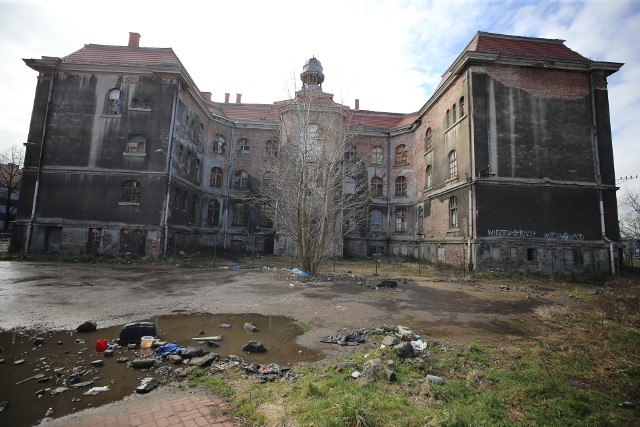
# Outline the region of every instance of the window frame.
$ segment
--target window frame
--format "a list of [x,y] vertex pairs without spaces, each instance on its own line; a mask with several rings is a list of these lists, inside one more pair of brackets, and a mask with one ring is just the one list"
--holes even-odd
[[425,170],[425,189],[429,189],[432,188],[433,184],[433,170],[432,165],[427,165],[426,169]]
[[408,164],[408,150],[406,145],[404,144],[399,144],[395,149],[395,165],[404,165]]
[[408,229],[407,224],[408,226],[407,219],[407,211],[406,207],[396,207],[394,213],[394,231],[397,233],[406,233]]
[[233,204],[233,208],[232,221],[231,226],[236,227],[245,227],[246,223],[247,215],[246,216],[247,211],[245,203],[241,202],[236,202]]
[[384,153],[382,147],[376,146],[372,148],[371,155],[371,164],[376,165],[380,165],[384,164]]
[[209,186],[213,188],[222,188],[223,184],[223,172],[222,168],[215,166],[211,168],[210,173],[210,177]]
[[265,142],[265,156],[277,158],[279,153],[279,145],[277,140],[270,139]]
[[394,196],[397,197],[406,197],[407,195],[407,178],[403,175],[401,175],[395,178],[395,189]]
[[[111,88],[107,93],[105,103],[104,114],[111,116],[121,116],[121,107],[122,109],[121,103],[122,91],[117,88]],[[112,94],[116,94],[117,92],[117,97],[112,96]]]
[[213,226],[220,226],[220,219],[221,205],[218,199],[214,199],[210,200],[208,204],[207,213],[207,224]]
[[[384,217],[382,211],[379,209],[372,209],[369,214],[369,231],[371,232],[384,231]],[[377,221],[379,218],[379,222]]]
[[425,131],[425,135],[424,146],[425,152],[432,150],[432,128],[430,127]]
[[245,191],[249,190],[249,174],[244,170],[239,170],[234,173],[233,186],[233,190],[241,191]]
[[383,197],[384,195],[384,182],[383,178],[375,176],[373,178],[372,176],[370,183],[371,189],[371,193],[373,197]]
[[449,167],[449,179],[450,179],[458,177],[458,172],[457,157],[456,150],[451,150],[448,155]]
[[[123,155],[128,156],[146,156],[146,145],[147,139],[143,135],[137,134],[133,134],[128,137]],[[133,149],[135,146],[135,150]],[[142,151],[139,150],[142,149]]]
[[458,220],[458,216],[457,197],[453,196],[449,198],[449,227],[452,229],[458,228],[459,224]]
[[222,154],[224,154],[226,145],[226,139],[223,134],[217,133],[219,134],[216,134],[212,142],[212,152]]
[[135,180],[127,180],[122,183],[121,188],[121,194],[119,204],[122,205],[136,205],[136,206],[140,204],[141,188],[139,181]]
[[236,154],[240,157],[248,157],[250,156],[250,152],[251,146],[249,139],[245,138],[240,138],[237,143],[237,147]]

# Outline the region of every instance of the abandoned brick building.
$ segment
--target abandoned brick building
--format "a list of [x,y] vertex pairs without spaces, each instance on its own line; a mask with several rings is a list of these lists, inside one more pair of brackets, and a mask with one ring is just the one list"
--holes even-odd
[[[320,61],[312,57],[301,73],[304,88],[315,91],[314,100],[338,107],[355,135],[351,154],[366,160],[371,201],[367,225],[341,242],[341,254],[355,256],[383,253],[490,270],[508,268],[537,271],[612,271],[616,244],[619,240],[613,154],[606,78],[623,64],[589,60],[565,46],[564,41],[478,32],[445,73],[436,91],[417,112],[407,114],[360,110],[358,99],[352,107],[333,102],[332,95],[322,91],[324,76]],[[143,256],[161,256],[177,241],[205,246],[217,245],[232,250],[278,253],[294,251],[291,240],[277,234],[271,222],[247,204],[249,192],[266,176],[260,159],[277,151],[283,101],[270,104],[243,104],[239,93],[233,103],[225,93],[224,102],[213,102],[211,93],[200,91],[172,49],[139,47],[140,34],[130,33],[128,46],[87,45],[63,58],[25,59],[26,64],[39,73],[29,134],[19,211],[14,230],[13,248],[22,251],[103,254],[134,253]]]

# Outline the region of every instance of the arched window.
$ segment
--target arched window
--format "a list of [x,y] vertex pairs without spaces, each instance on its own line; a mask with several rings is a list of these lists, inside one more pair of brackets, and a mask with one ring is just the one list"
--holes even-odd
[[121,91],[118,89],[111,89],[108,94],[107,97],[105,109],[105,114],[118,115],[120,114],[121,100],[120,102],[121,95]]
[[432,169],[431,165],[428,165],[425,172],[425,189],[430,189],[432,186]]
[[125,153],[145,153],[146,139],[144,136],[135,134],[137,135],[132,135],[128,138]]
[[133,203],[138,204],[140,197],[140,185],[138,181],[133,180],[129,180],[122,183],[121,196],[120,203]]
[[209,202],[208,207],[208,214],[207,218],[210,225],[216,226],[220,226],[220,202],[216,199],[214,199]]
[[214,153],[218,153],[223,154],[225,151],[225,137],[221,134],[216,134],[212,142],[212,150]]
[[446,112],[445,123],[445,128],[449,128],[450,126],[451,121],[450,120],[450,111],[448,108]]
[[247,172],[243,170],[240,170],[234,173],[233,188],[235,190],[247,190],[248,188],[249,180],[249,176]]
[[407,230],[407,212],[406,208],[396,208],[395,213],[395,231],[398,232],[406,232]]
[[456,155],[456,152],[457,151],[453,150],[449,153],[448,157],[449,163],[449,177],[452,178],[457,176],[458,175],[458,171]]
[[377,209],[375,209],[370,212],[370,231],[379,231],[383,229],[383,215],[381,211]]
[[383,195],[383,179],[379,177],[373,177],[371,180],[371,192],[373,197],[382,197]]
[[180,205],[180,189],[178,188],[176,188],[174,194],[174,203],[173,207],[176,209],[178,209]]
[[464,96],[462,96],[459,101],[460,118],[461,117],[463,117],[465,113],[465,107],[464,100]]
[[426,130],[424,143],[425,151],[428,151],[432,149],[432,132],[431,128],[429,128]]
[[458,226],[458,219],[457,198],[452,196],[449,200],[449,222],[450,228],[457,228]]
[[210,181],[210,185],[211,187],[220,188],[222,187],[223,177],[223,172],[221,168],[217,167],[212,167],[211,170]]
[[407,181],[405,177],[403,176],[398,176],[395,181],[395,196],[406,196],[407,194]]
[[457,108],[455,103],[452,107],[452,124],[456,122],[457,118]]
[[383,159],[384,159],[383,155],[383,151],[381,147],[373,147],[371,156],[371,160],[372,164],[379,165],[383,164]]
[[407,164],[407,149],[406,145],[402,144],[399,144],[395,149],[395,164],[398,165]]
[[232,226],[240,227],[245,226],[246,222],[246,205],[240,202],[236,202],[233,206],[233,211]]
[[267,140],[265,144],[265,155],[275,157],[279,156],[278,155],[278,142],[274,140]]
[[263,188],[266,190],[273,190],[275,186],[275,175],[272,171],[268,171],[264,173],[263,178]]
[[130,105],[130,108],[139,108],[140,106],[140,102],[138,98],[133,98]]
[[248,156],[250,153],[250,143],[248,139],[244,138],[243,138],[238,141],[237,150],[238,157],[239,156]]
[[346,194],[355,194],[356,190],[356,179],[353,177],[346,177],[343,181],[343,193]]

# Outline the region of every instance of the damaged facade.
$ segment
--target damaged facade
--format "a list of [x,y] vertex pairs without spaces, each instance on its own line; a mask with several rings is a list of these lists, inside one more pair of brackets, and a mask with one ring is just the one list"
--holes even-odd
[[[374,253],[414,257],[483,270],[506,269],[537,271],[612,271],[619,237],[613,157],[606,78],[623,64],[592,61],[567,48],[562,40],[509,36],[478,32],[444,75],[434,95],[416,112],[408,114],[369,111],[332,102],[332,95],[322,91],[322,66],[314,57],[305,64],[302,79],[314,79],[315,102],[330,103],[345,113],[345,120],[354,137],[350,154],[366,162],[371,201],[367,224],[341,242],[342,255],[365,256]],[[64,58],[25,59],[28,66],[39,72],[27,148],[18,216],[14,230],[12,248],[25,251],[102,254],[134,253],[143,256],[159,256],[173,249],[173,243],[224,247],[230,250],[281,253],[294,251],[292,240],[278,235],[272,223],[246,201],[253,190],[261,186],[266,174],[261,159],[278,151],[278,136],[285,102],[246,105],[237,94],[234,104],[227,93],[223,102],[213,102],[211,92],[200,92],[172,49],[139,47],[139,34],[131,32],[128,46],[87,45]]]

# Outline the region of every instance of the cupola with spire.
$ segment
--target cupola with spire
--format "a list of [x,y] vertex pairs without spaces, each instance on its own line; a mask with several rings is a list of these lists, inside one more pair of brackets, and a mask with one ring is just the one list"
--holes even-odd
[[306,61],[303,67],[303,71],[300,76],[303,84],[303,89],[311,90],[322,91],[322,87],[321,86],[324,80],[323,68],[319,60],[313,57]]

